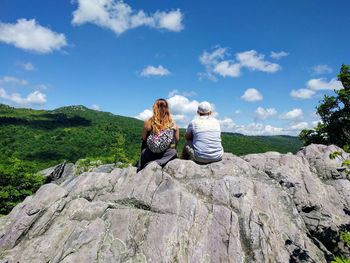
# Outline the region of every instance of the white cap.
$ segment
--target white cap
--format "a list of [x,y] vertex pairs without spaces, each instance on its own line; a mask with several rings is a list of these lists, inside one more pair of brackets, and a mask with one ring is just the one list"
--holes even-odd
[[209,102],[205,101],[204,101],[200,103],[199,103],[197,112],[198,111],[199,113],[206,114],[210,112],[211,112],[211,106]]

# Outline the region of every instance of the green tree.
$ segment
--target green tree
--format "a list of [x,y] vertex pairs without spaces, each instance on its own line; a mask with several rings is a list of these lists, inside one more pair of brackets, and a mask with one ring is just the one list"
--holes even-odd
[[350,65],[342,65],[337,79],[343,84],[344,89],[334,90],[336,96],[329,96],[325,95],[323,99],[316,108],[317,112],[321,118],[322,124],[319,123],[316,128],[309,130],[305,129],[299,134],[299,138],[303,140],[305,145],[313,143],[334,144],[343,147],[350,142]]
[[44,177],[28,172],[29,170],[33,170],[32,164],[23,161],[17,158],[12,157],[8,159],[4,166],[0,164],[0,214],[6,214],[10,212],[15,205],[23,200],[27,196],[31,195],[42,185],[44,181]]
[[130,160],[128,159],[124,149],[125,149],[125,140],[124,136],[121,132],[117,131],[115,137],[115,141],[112,145],[112,149],[114,158],[114,163],[120,162],[125,163],[130,163]]

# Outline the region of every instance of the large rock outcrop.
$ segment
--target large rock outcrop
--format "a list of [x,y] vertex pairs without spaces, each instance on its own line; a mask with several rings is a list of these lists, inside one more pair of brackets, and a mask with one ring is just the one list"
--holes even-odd
[[350,180],[340,168],[341,161],[328,159],[329,152],[340,149],[334,146],[310,145],[294,155],[271,152],[241,156],[226,154],[222,161],[207,165],[198,165],[191,161],[175,159],[162,168],[153,162],[138,174],[134,167],[121,169],[116,168],[109,172],[91,171],[76,176],[72,167],[68,167],[72,174],[60,170],[60,181],[43,185],[34,195],[27,198],[7,216],[0,219],[0,262],[190,262],[328,262],[336,254],[350,255],[349,251],[339,238],[339,232],[350,230]]

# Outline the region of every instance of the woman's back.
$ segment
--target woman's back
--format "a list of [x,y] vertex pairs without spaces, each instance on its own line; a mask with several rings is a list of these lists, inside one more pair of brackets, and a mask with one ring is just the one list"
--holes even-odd
[[163,99],[159,99],[154,103],[153,108],[153,116],[145,122],[142,135],[142,141],[143,139],[141,157],[139,169],[140,170],[150,162],[156,160],[159,165],[163,166],[169,161],[177,157],[175,146],[179,139],[179,130],[175,122],[172,120],[167,101]]

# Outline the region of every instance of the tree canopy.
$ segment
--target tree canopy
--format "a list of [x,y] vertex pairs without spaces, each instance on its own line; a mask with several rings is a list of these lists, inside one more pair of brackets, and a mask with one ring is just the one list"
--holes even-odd
[[316,108],[318,114],[321,118],[322,122],[318,124],[315,128],[310,130],[306,129],[302,130],[299,136],[304,142],[304,146],[313,143],[334,144],[342,148],[350,142],[350,65],[345,65],[343,64],[338,75],[338,80],[342,82],[343,89],[338,90],[334,90],[335,94],[334,96],[325,95],[323,99]]

